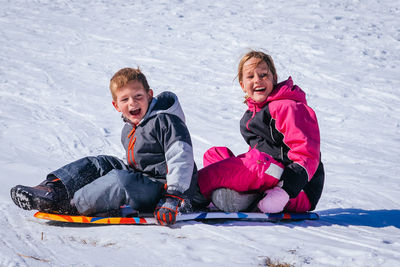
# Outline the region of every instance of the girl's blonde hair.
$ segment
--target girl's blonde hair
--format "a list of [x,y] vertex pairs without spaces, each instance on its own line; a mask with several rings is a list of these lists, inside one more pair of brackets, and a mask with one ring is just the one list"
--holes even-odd
[[245,54],[241,59],[238,66],[238,71],[237,75],[239,83],[241,83],[243,79],[243,66],[249,59],[253,58],[260,59],[260,60],[257,65],[264,61],[267,65],[273,76],[275,81],[274,81],[276,84],[277,80],[277,75],[275,66],[273,60],[271,56],[263,52],[254,50],[251,50]]
[[125,68],[121,69],[113,75],[113,76],[110,81],[110,90],[114,101],[117,101],[116,92],[121,88],[125,86],[128,82],[137,80],[137,81],[141,82],[143,86],[147,93],[150,89],[147,80],[145,76],[141,71],[138,66],[138,68]]

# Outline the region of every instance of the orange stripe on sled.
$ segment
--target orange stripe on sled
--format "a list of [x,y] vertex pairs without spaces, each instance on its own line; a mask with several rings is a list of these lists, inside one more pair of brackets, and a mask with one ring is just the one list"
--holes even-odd
[[39,212],[37,212],[34,216],[38,218],[50,220],[62,221],[67,222],[75,222],[77,221],[70,217],[72,216],[57,214],[51,214]]
[[65,215],[59,215],[59,217],[61,217],[67,221],[69,222],[73,222],[76,221],[72,218],[70,217],[72,216]]
[[103,224],[149,224],[149,221],[142,217],[94,217],[78,216],[74,216],[59,214],[53,214],[38,212],[33,215],[37,218],[49,220],[62,222],[79,223]]

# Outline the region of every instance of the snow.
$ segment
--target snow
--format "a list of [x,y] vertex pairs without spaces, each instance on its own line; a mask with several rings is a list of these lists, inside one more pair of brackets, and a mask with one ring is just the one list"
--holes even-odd
[[[0,228],[0,266],[110,266],[127,265],[156,266],[265,266],[268,259],[300,266],[399,266],[400,262],[400,163],[400,4],[399,0],[263,1],[130,1],[0,0]],[[245,109],[242,92],[235,78],[238,61],[248,48],[266,49],[275,59],[280,80],[292,76],[295,82],[306,91],[309,104],[317,112],[322,138],[322,156],[326,172],[326,185],[317,209],[321,220],[284,223],[231,221],[214,223],[189,222],[179,223],[170,228],[157,226],[102,226],[60,225],[33,218],[33,211],[20,210],[9,198],[9,189],[16,184],[35,185],[42,181],[48,172],[76,159],[89,155],[110,154],[122,158],[124,153],[120,141],[122,122],[118,113],[112,107],[108,84],[112,74],[122,67],[141,67],[155,93],[167,90],[175,92],[180,99],[192,137],[197,166],[202,167],[202,155],[211,145],[228,146],[237,154],[246,151],[247,147],[239,132],[239,121]]]

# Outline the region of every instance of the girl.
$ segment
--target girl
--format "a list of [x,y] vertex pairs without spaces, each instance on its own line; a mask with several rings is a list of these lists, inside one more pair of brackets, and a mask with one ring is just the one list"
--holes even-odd
[[241,133],[250,148],[248,152],[235,157],[227,147],[213,147],[204,154],[204,168],[199,171],[199,184],[201,192],[207,199],[211,199],[216,207],[227,212],[234,212],[252,209],[254,203],[262,213],[275,213],[283,211],[298,212],[314,210],[322,192],[324,180],[324,171],[320,156],[320,139],[318,123],[314,111],[307,105],[305,94],[297,85],[293,85],[291,77],[281,83],[277,83],[277,74],[272,58],[263,52],[252,50],[243,56],[238,67],[238,78],[240,86],[245,94],[245,102],[248,107],[240,122]]

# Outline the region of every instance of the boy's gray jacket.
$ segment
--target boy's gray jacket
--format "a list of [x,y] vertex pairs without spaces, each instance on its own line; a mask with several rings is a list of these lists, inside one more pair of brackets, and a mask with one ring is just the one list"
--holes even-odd
[[190,135],[185,123],[185,117],[177,97],[173,92],[163,92],[153,99],[145,116],[136,127],[128,121],[121,132],[121,141],[126,151],[127,161],[130,166],[136,170],[156,179],[166,180],[169,189],[178,191],[184,193],[189,187],[192,179],[192,175],[196,172],[194,162],[192,145]]

